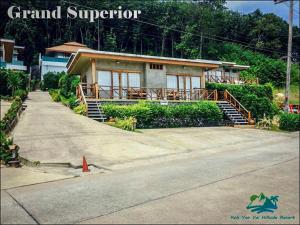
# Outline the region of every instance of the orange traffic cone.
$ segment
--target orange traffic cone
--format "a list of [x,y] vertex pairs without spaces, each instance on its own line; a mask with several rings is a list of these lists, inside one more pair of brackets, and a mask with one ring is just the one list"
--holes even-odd
[[83,172],[90,172],[89,168],[88,170],[88,165],[86,160],[84,155],[83,157],[82,171]]

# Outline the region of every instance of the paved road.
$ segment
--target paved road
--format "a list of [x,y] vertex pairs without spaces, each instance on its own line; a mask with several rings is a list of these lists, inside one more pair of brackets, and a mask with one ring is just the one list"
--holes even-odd
[[[210,151],[206,153],[194,151],[187,153],[180,159],[175,159],[144,166],[122,169],[104,174],[99,174],[72,179],[3,190],[1,204],[2,214],[1,223],[19,223],[23,222],[32,223],[244,223],[299,223],[299,137],[298,133],[284,135],[272,132],[273,139],[261,140],[259,144],[240,146],[231,146],[223,151]],[[267,213],[262,215],[294,216],[294,219],[284,220],[234,220],[230,216],[258,215],[247,211],[245,207],[249,202],[249,197],[254,194],[258,194],[262,192],[268,196],[273,195],[279,196],[278,209],[275,213]]]
[[84,154],[89,161],[87,162],[113,169],[126,167],[131,164],[138,165],[152,164],[154,162],[164,162],[169,159],[181,159],[186,156],[189,157],[191,152],[202,154],[214,153],[231,150],[232,148],[241,149],[255,146],[259,146],[265,143],[271,143],[275,140],[285,140],[289,135],[284,133],[270,132],[252,129],[241,129],[224,127],[212,128],[194,128],[141,130],[141,133],[128,132],[99,123],[83,116],[77,115],[69,109],[61,104],[53,102],[47,92],[30,92],[29,99],[25,102],[28,106],[14,131],[14,140],[20,147],[20,155],[33,161],[39,161],[44,163],[51,162],[70,162],[75,165],[80,165]]

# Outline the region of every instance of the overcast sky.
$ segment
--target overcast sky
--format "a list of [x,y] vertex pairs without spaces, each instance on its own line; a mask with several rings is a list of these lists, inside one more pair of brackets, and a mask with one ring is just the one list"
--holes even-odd
[[[288,21],[289,9],[289,1],[288,1],[284,3],[276,4],[275,5],[273,0],[256,0],[250,1],[252,0],[245,1],[247,0],[241,1],[231,1],[227,0],[227,7],[232,10],[247,14],[252,12],[258,9],[265,13],[273,13],[281,17],[287,21]],[[299,0],[294,0],[294,19],[293,24],[299,26]]]

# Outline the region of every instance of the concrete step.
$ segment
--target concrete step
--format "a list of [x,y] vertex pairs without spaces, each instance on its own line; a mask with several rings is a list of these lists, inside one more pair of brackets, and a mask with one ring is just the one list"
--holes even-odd
[[248,125],[248,122],[237,122],[235,123],[233,124],[235,125]]
[[90,115],[89,118],[105,118],[106,120],[107,117],[103,115]]
[[239,118],[240,119],[231,119],[231,121],[236,122],[247,122],[247,120]]

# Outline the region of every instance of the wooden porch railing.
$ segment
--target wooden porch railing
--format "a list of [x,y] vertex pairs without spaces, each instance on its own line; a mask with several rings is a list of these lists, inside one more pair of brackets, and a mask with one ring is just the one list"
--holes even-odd
[[86,106],[87,104],[86,99],[85,95],[86,97],[86,93],[84,93],[84,90],[83,85],[85,84],[79,84],[76,89],[76,96],[80,101],[81,102],[85,104]]
[[112,86],[98,86],[98,97],[101,99],[136,99],[159,100],[211,100],[218,101],[218,94],[216,90],[198,89],[199,88],[191,89],[180,89],[158,88],[134,87],[124,88],[126,87]]
[[239,84],[257,84],[259,83],[258,78],[254,79],[247,79],[237,78],[239,79],[229,76],[223,75],[220,77],[221,76],[211,75],[206,75],[205,78],[206,82],[221,83]]
[[249,123],[252,123],[251,112],[246,109],[230,92],[226,90],[223,93],[224,100],[225,100],[231,104],[234,107],[246,118]]

